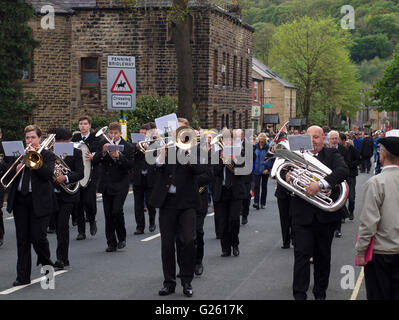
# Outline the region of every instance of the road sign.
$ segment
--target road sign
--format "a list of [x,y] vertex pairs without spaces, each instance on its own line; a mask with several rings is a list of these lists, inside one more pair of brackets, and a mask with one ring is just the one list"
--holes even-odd
[[136,77],[135,56],[107,56],[107,108],[110,110],[134,110],[136,107]]

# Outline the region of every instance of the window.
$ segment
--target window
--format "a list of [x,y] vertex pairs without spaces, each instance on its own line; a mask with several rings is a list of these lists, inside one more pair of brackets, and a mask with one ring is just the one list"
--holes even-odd
[[232,124],[232,128],[235,129],[236,127],[236,111],[233,111]]
[[234,88],[237,87],[237,56],[234,56],[233,59],[233,86]]
[[242,115],[240,112],[239,117],[239,128],[242,128]]
[[226,64],[226,54],[227,53],[223,52],[223,58],[222,73],[222,85],[225,86],[226,84],[226,72],[225,68]]
[[257,102],[258,102],[258,82],[256,81],[254,81],[254,101]]
[[229,114],[226,114],[226,127],[229,128],[231,127],[228,125],[230,125],[229,122]]
[[221,128],[224,128],[225,124],[224,119],[225,121],[225,117],[223,113],[221,117]]
[[218,51],[216,50],[214,50],[214,54],[213,69],[213,84],[216,85],[217,85],[217,77],[218,61]]
[[95,86],[98,84],[99,80],[99,69],[98,58],[82,58],[81,67],[81,73],[82,83],[81,81],[82,86]]
[[227,54],[226,72],[226,85],[229,86],[230,82],[229,83],[230,71],[230,54]]
[[[21,80],[24,82],[31,82],[32,80],[32,62],[30,62],[26,67],[21,70]],[[32,53],[30,50],[29,54],[29,58],[33,61]]]
[[246,63],[246,88],[249,88],[249,61],[247,58]]
[[243,59],[241,56],[240,61],[240,79],[239,86],[240,88],[244,87],[242,85],[243,76],[242,78],[243,68]]
[[216,130],[217,126],[217,112],[215,109],[213,112],[213,121],[212,128],[215,128]]

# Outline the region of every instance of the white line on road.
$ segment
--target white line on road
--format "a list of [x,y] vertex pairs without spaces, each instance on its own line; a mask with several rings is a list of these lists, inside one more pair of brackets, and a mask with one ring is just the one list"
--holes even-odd
[[212,213],[207,214],[207,216],[214,216],[214,212],[210,212]]
[[4,219],[6,220],[13,220],[14,219],[13,215],[12,217],[8,217]]
[[[44,276],[33,280],[32,280],[30,284],[19,286],[14,287],[0,292],[0,295],[7,295],[15,292],[25,288],[26,287],[30,286],[43,280],[46,280],[46,277]],[[61,270],[54,273],[54,277],[63,273],[68,272],[68,270]]]
[[364,267],[362,267],[357,281],[353,292],[351,296],[350,300],[356,300],[362,283],[364,276]]
[[141,240],[142,242],[146,242],[156,238],[160,236],[160,233],[158,233],[154,235],[147,238]]

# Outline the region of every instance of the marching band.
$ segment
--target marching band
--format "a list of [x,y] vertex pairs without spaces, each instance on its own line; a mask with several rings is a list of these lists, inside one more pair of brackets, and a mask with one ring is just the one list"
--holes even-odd
[[[102,194],[107,244],[106,253],[121,250],[127,246],[124,206],[132,181],[134,197],[135,236],[145,233],[145,210],[149,215],[149,232],[156,230],[156,211],[158,207],[162,265],[164,280],[158,295],[165,296],[175,292],[176,276],[180,278],[184,296],[193,297],[192,278],[204,274],[204,222],[208,209],[208,188],[210,188],[214,207],[216,236],[220,241],[222,257],[239,256],[240,215],[242,224],[247,224],[252,189],[255,193],[254,209],[265,209],[268,178],[277,179],[276,195],[279,211],[284,250],[294,246],[293,295],[295,299],[306,299],[310,281],[310,263],[314,264],[314,285],[313,292],[315,299],[326,299],[330,270],[332,240],[341,234],[340,224],[347,218],[354,219],[356,177],[360,163],[359,151],[349,143],[345,134],[332,131],[328,133],[328,145],[322,127],[311,126],[303,136],[308,137],[312,147],[295,149],[285,124],[269,143],[266,133],[262,133],[257,137],[245,135],[243,130],[223,129],[219,135],[216,130],[194,130],[186,119],[178,118],[175,131],[160,135],[153,123],[143,124],[139,129],[145,140],[130,143],[122,138],[122,127],[117,121],[95,132],[91,128],[91,118],[86,115],[79,118],[79,132],[73,135],[69,129],[60,127],[43,139],[41,130],[36,124],[25,127],[25,154],[4,155],[3,144],[0,143],[1,192],[8,191],[7,211],[14,214],[17,244],[17,276],[13,286],[29,284],[31,272],[31,245],[37,254],[37,265],[48,265],[60,270],[70,265],[69,256],[69,219],[75,215],[78,228],[77,241],[86,239],[86,218],[89,223],[91,236],[96,236],[97,192]],[[52,262],[47,232],[51,220],[54,225],[57,238],[56,261]],[[398,156],[387,157],[387,148],[397,147],[397,140],[389,143],[381,160],[393,165]],[[73,144],[72,153],[55,154],[56,144]],[[0,246],[3,245],[4,229],[2,216],[0,216]],[[357,251],[363,253],[368,238],[364,236]],[[371,285],[378,286],[374,267],[372,276]],[[370,170],[369,162],[365,160],[363,168]],[[250,162],[250,172],[242,169]]]

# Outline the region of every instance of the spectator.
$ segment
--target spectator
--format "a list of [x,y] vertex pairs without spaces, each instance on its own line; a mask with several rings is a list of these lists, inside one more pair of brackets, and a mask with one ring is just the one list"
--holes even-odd
[[364,173],[365,171],[370,172],[371,164],[371,157],[373,156],[374,150],[374,143],[372,138],[367,134],[365,134],[365,138],[362,141],[360,149],[361,161],[361,172]]

